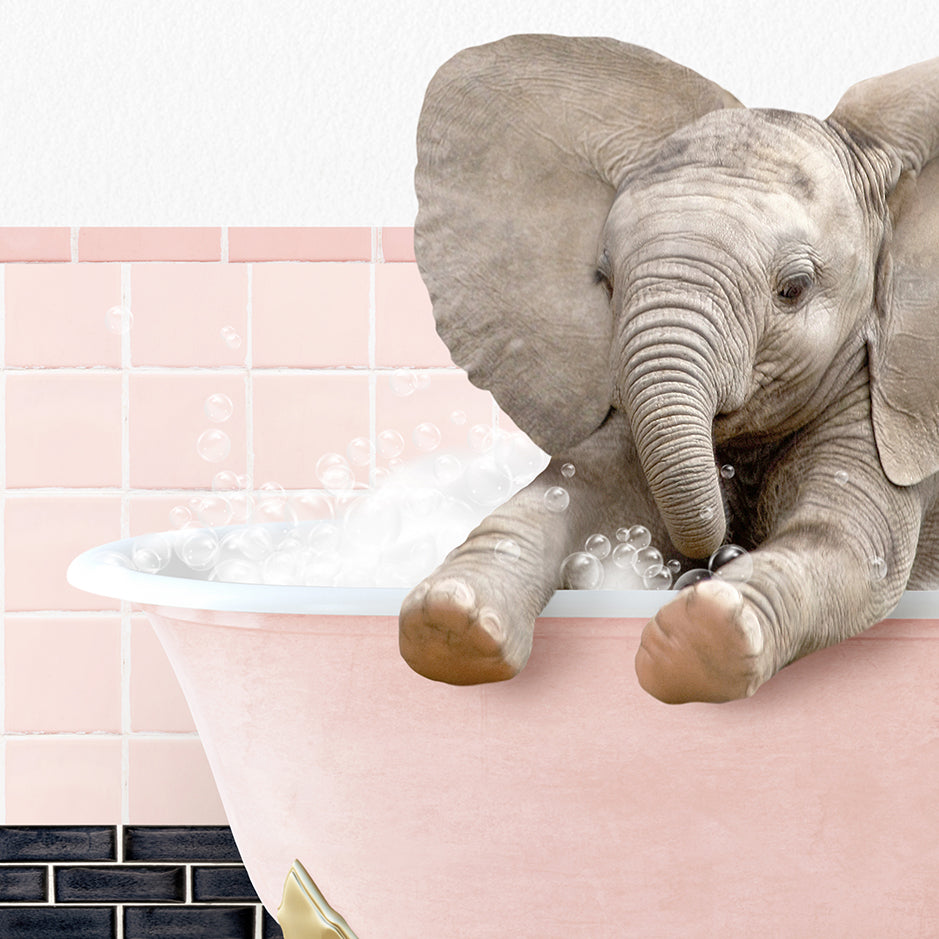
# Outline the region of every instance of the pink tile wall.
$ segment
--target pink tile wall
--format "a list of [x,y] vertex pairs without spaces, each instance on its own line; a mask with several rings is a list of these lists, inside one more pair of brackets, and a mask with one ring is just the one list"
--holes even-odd
[[[350,440],[396,428],[406,440],[405,456],[420,453],[412,432],[421,421],[437,424],[445,444],[462,444],[473,424],[495,425],[499,417],[489,396],[470,386],[435,333],[429,300],[415,266],[412,231],[407,228],[0,228],[0,602],[4,619],[0,641],[3,789],[0,824],[219,824],[225,820],[187,704],[146,618],[122,604],[77,591],[65,583],[65,569],[74,555],[95,544],[171,526],[169,510],[197,498],[221,469],[245,475],[253,486],[274,480],[289,489],[316,487],[315,462],[326,451],[344,452]],[[215,462],[199,456],[198,439],[209,428],[226,434],[229,452]],[[205,399],[221,393],[231,400],[231,416],[217,423],[205,412]],[[125,332],[107,316],[115,307],[131,313]],[[372,467],[357,468],[358,485],[368,485]]]

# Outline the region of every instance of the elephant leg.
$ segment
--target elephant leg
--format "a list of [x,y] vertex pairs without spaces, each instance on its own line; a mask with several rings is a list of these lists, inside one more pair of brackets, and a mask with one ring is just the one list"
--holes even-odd
[[906,587],[914,561],[924,506],[934,499],[932,480],[907,489],[892,485],[882,473],[861,402],[852,420],[806,432],[766,481],[757,515],[764,527],[759,548],[750,554],[753,572],[747,581],[733,581],[746,562],[736,560],[722,570],[727,579],[703,581],[678,593],[646,626],[636,658],[636,672],[643,688],[664,702],[723,701],[748,696],[780,669],[800,657],[865,630],[889,613]]
[[[399,616],[399,644],[402,655],[413,669],[428,678],[456,684],[469,684],[510,679],[524,667],[531,650],[535,620],[560,583],[559,569],[565,556],[581,549],[588,534],[608,527],[642,522],[660,539],[665,535],[641,473],[625,421],[615,412],[589,439],[553,461],[538,478],[486,518],[447,559],[406,597]],[[569,507],[560,513],[545,506],[544,492],[555,485],[566,489],[570,497]],[[520,553],[515,560],[498,555],[495,547],[507,538],[518,546]],[[575,475],[568,479],[560,473],[565,462],[574,463]]]

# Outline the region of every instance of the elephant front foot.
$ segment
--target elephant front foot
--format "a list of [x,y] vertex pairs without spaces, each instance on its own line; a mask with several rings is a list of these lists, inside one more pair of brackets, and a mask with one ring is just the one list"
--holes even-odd
[[[531,649],[534,623],[516,616],[512,617],[481,601],[470,581],[470,575],[435,573],[417,586],[405,599],[399,616],[399,647],[403,657],[413,670],[430,679],[460,685],[502,681],[514,677],[527,662]],[[503,608],[511,609],[513,605],[503,604]]]
[[663,607],[645,627],[635,661],[637,676],[643,689],[665,703],[722,702],[750,696],[772,675],[771,656],[755,612],[736,588],[727,582],[714,579],[698,583],[681,591],[677,597]]

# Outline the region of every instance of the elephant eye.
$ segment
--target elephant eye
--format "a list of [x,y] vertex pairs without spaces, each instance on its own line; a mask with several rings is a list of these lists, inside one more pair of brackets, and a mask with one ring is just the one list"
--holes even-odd
[[794,305],[806,294],[813,284],[811,276],[807,274],[799,274],[785,279],[781,282],[777,291],[777,297],[788,305]]

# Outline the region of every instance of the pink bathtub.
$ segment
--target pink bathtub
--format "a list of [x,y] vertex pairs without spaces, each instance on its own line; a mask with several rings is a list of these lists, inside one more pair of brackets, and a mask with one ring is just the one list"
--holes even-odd
[[517,679],[496,685],[455,687],[429,682],[410,671],[397,654],[397,610],[405,590],[230,585],[131,571],[106,563],[108,552],[128,542],[89,551],[73,562],[68,579],[84,590],[134,601],[148,614],[169,654],[193,713],[239,848],[262,901],[275,916],[294,859],[309,872],[336,924],[286,932],[293,936],[371,939],[625,939],[629,937],[936,937],[939,926],[939,593],[907,593],[893,616],[862,636],[791,665],[749,700],[725,705],[665,706],[640,691],[632,667],[642,625],[668,595],[648,592],[566,592],[555,595],[539,622],[531,662]]

